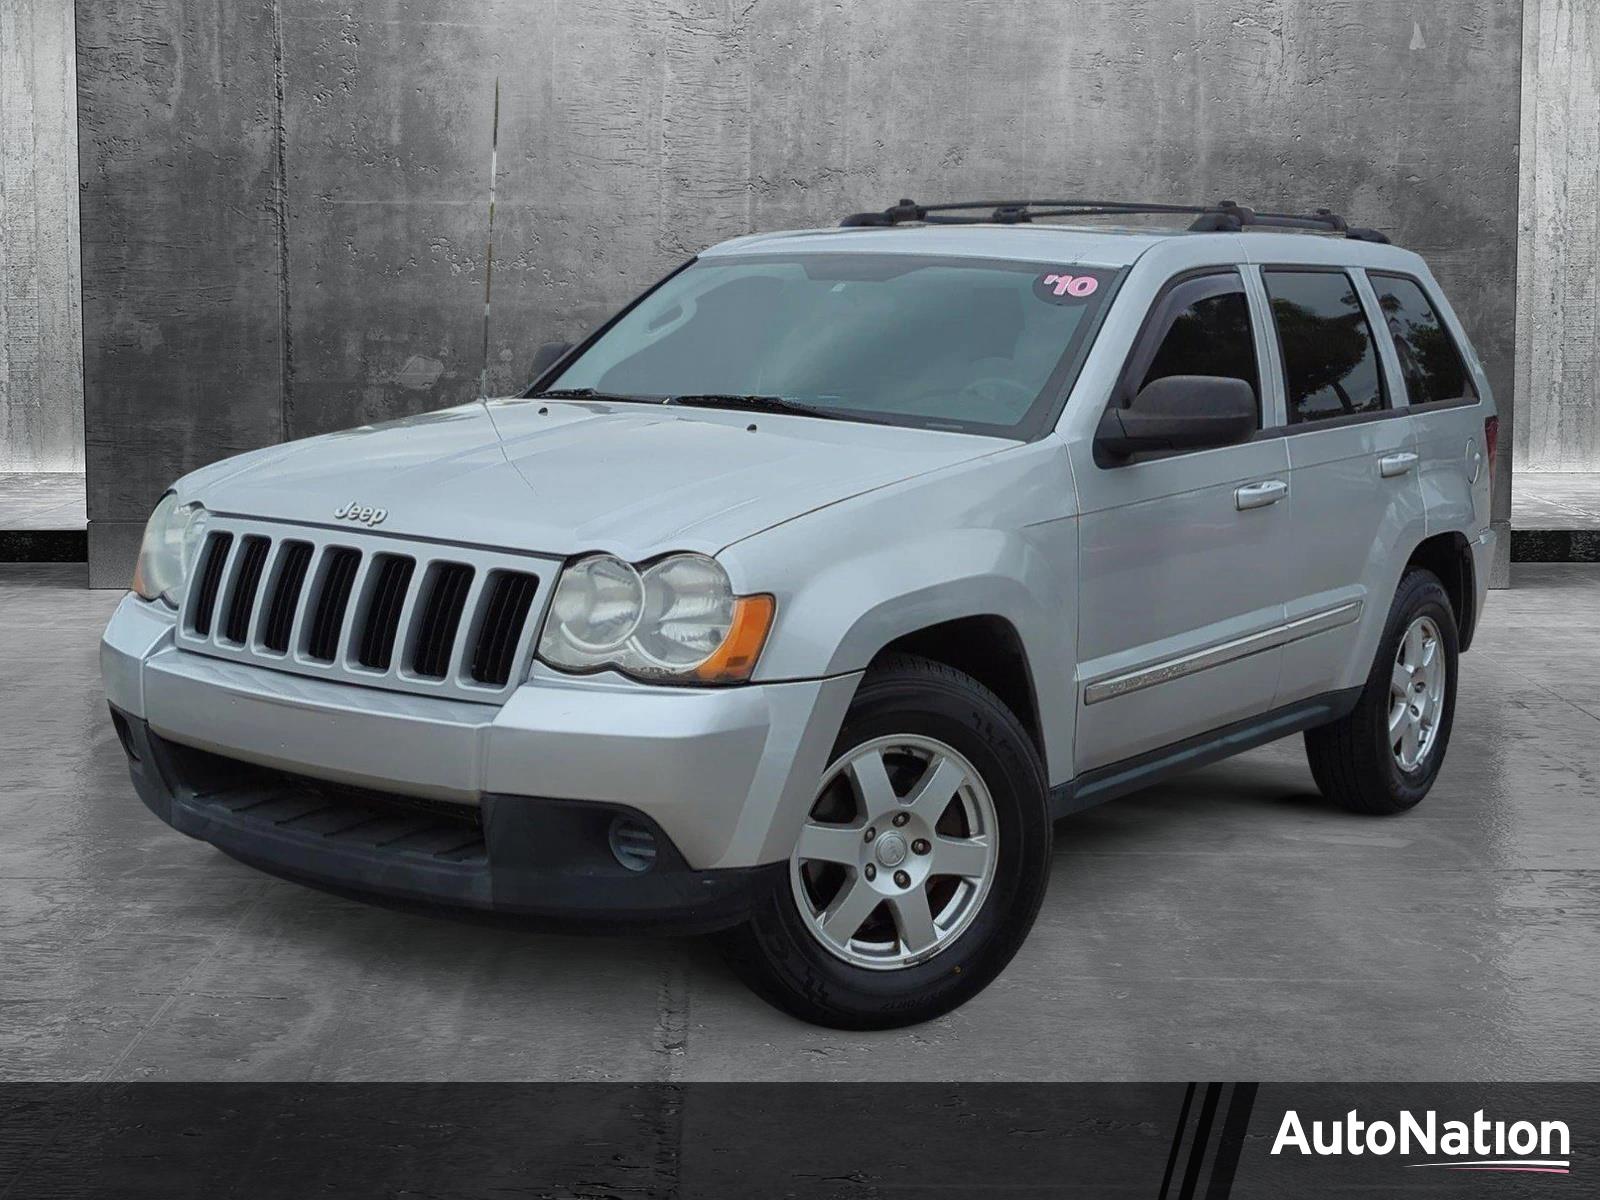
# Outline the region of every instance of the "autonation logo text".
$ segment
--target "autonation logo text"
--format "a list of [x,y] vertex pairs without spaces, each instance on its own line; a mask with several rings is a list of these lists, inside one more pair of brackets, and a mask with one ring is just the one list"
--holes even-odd
[[1271,1154],[1276,1155],[1294,1151],[1306,1156],[1417,1155],[1438,1160],[1403,1164],[1415,1168],[1558,1174],[1570,1174],[1570,1133],[1565,1121],[1490,1121],[1480,1109],[1468,1120],[1441,1120],[1432,1109],[1419,1116],[1403,1109],[1394,1120],[1366,1120],[1354,1108],[1337,1120],[1303,1122],[1296,1110],[1285,1112]]

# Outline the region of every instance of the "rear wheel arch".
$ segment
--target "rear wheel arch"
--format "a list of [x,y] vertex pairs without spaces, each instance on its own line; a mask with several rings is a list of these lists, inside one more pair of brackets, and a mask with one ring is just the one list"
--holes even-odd
[[1401,580],[1411,568],[1418,567],[1428,570],[1439,580],[1449,599],[1457,628],[1460,652],[1466,651],[1470,646],[1476,622],[1475,602],[1476,594],[1475,568],[1469,540],[1459,531],[1449,531],[1428,537],[1418,544],[1409,557]]

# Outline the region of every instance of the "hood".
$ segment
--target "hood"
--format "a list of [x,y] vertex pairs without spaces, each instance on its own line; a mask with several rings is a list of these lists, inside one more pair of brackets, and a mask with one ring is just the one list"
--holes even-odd
[[873,489],[1012,446],[1013,442],[970,435],[783,415],[593,402],[509,399],[489,401],[286,444],[216,464],[185,478],[181,491],[217,512],[320,525],[339,525],[336,513],[347,506],[386,511],[376,531],[560,555],[604,549],[636,561],[675,548],[711,552],[788,519]]

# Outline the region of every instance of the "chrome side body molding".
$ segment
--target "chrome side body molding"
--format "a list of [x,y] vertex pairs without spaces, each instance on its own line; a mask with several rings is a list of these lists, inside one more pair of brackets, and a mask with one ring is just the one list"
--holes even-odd
[[1084,689],[1084,704],[1093,704],[1174,680],[1275,648],[1359,620],[1363,601],[1355,600],[1283,624],[1197,651],[1159,661],[1138,669],[1106,676],[1087,682]]

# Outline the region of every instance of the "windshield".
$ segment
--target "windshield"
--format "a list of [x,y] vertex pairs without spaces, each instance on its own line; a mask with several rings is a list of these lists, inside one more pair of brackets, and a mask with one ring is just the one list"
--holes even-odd
[[1065,394],[1117,272],[1104,268],[886,254],[850,253],[703,259],[672,276],[619,319],[545,389],[557,391],[586,389],[622,398],[715,405],[768,397],[830,416],[1010,436],[1029,436]]

